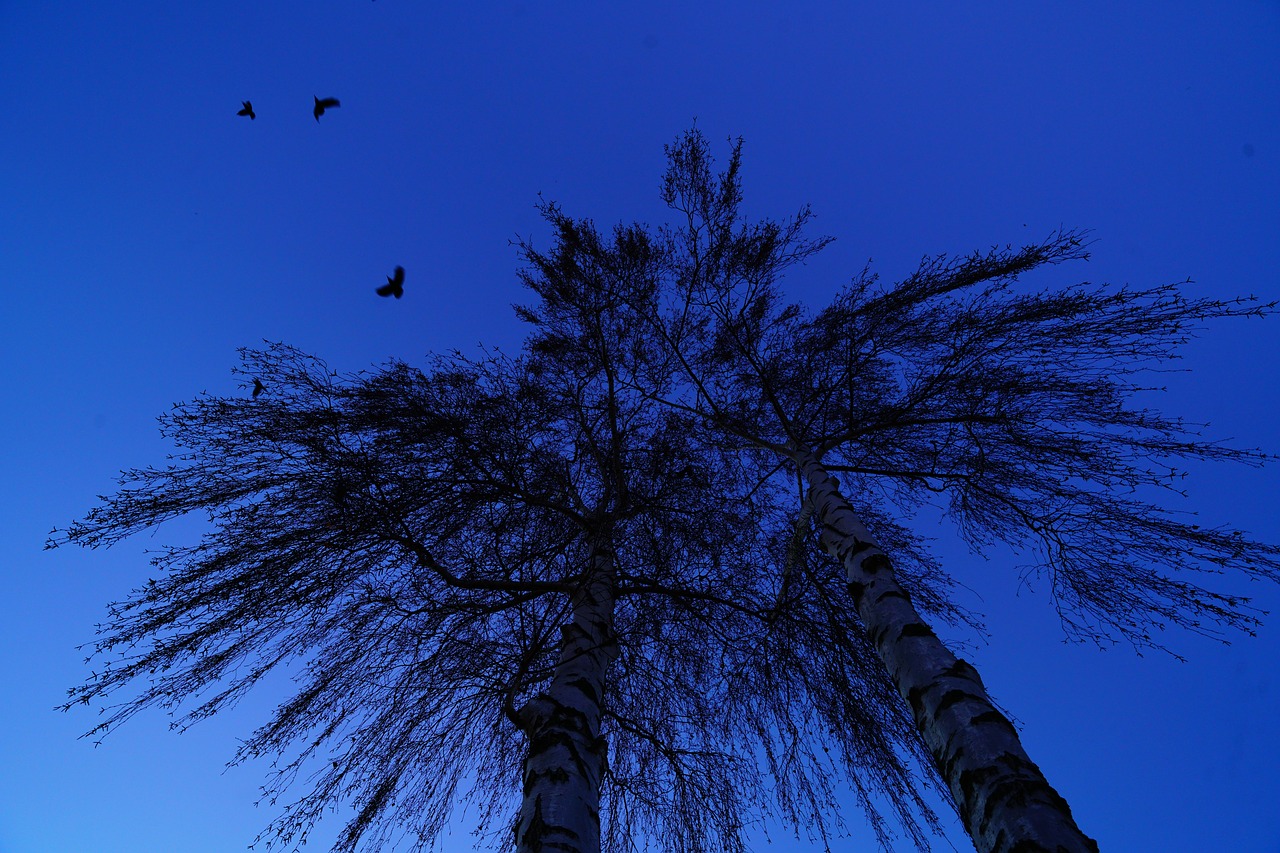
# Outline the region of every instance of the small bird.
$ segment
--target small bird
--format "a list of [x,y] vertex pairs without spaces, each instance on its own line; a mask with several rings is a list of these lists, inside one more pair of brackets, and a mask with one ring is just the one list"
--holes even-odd
[[254,385],[252,393],[252,398],[256,399],[265,389],[265,387],[259,378],[254,378]]
[[397,266],[393,276],[387,276],[387,283],[376,290],[377,295],[385,297],[392,296],[398,299],[403,296],[403,285],[405,272],[403,266]]
[[327,109],[340,107],[340,103],[338,99],[332,98],[321,99],[313,95],[314,103],[313,114],[317,122]]
[[236,115],[241,116],[247,116],[252,120],[256,119],[256,115],[253,109],[251,101],[246,100],[242,102],[242,109],[238,111]]

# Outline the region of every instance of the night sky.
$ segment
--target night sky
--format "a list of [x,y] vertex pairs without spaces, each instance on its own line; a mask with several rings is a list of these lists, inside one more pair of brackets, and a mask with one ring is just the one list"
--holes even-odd
[[[214,853],[244,849],[275,812],[254,802],[267,762],[222,771],[238,743],[290,686],[282,677],[230,714],[176,735],[161,712],[140,715],[98,747],[76,737],[96,722],[95,711],[53,712],[67,688],[91,675],[75,646],[89,641],[108,604],[147,580],[146,549],[188,540],[200,524],[180,522],[106,552],[41,551],[49,530],[84,514],[122,468],[164,462],[154,416],[202,391],[238,395],[235,348],[280,340],[317,354],[342,371],[484,343],[517,352],[523,332],[509,305],[524,301],[513,237],[549,241],[535,208],[539,195],[607,227],[619,220],[664,221],[658,193],[666,145],[696,121],[724,162],[730,137],[743,136],[746,212],[782,218],[809,202],[833,246],[785,281],[794,298],[818,308],[869,261],[890,282],[908,275],[922,256],[1042,240],[1059,227],[1093,229],[1093,259],[1037,274],[1035,285],[1094,280],[1148,286],[1189,279],[1189,295],[1280,297],[1280,3],[790,3],[475,3],[315,0],[254,3],[0,3],[0,269],[3,377],[0,644],[0,852],[155,851]],[[935,517],[920,517],[952,575],[969,587],[961,603],[985,614],[991,637],[943,632],[1022,727],[1024,744],[1089,833],[1108,851],[1280,851],[1279,588],[1221,579],[1275,612],[1259,635],[1225,646],[1182,632],[1164,639],[1189,661],[1064,644],[1046,589],[1019,588],[1020,556],[997,548],[979,556],[957,546]],[[1280,319],[1226,321],[1204,330],[1146,402],[1208,424],[1206,435],[1279,453]],[[1280,541],[1280,463],[1259,469],[1195,467],[1183,510]],[[403,300],[379,299],[373,291],[398,264],[407,268]],[[466,815],[442,843],[448,852],[472,849]],[[813,849],[774,826],[771,850]],[[856,817],[845,850],[873,850]],[[340,814],[307,847],[324,850],[343,822]],[[316,122],[312,96],[342,101]],[[972,849],[954,819],[947,837],[957,850]],[[251,99],[258,118],[236,117],[241,101]]]

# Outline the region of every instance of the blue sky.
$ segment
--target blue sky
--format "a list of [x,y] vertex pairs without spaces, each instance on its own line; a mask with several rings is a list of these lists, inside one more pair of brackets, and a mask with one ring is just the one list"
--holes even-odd
[[[2,3],[0,12],[0,299],[3,416],[0,655],[0,852],[243,850],[272,813],[253,804],[265,764],[222,771],[237,738],[261,719],[269,695],[179,736],[160,713],[140,716],[98,748],[77,738],[94,713],[53,713],[65,689],[89,675],[75,646],[88,641],[107,604],[147,578],[145,550],[192,532],[181,524],[106,552],[40,551],[48,530],[82,514],[122,468],[163,460],[154,416],[198,392],[234,393],[235,348],[269,339],[295,344],[346,370],[484,342],[515,350],[522,334],[508,306],[523,299],[511,237],[545,235],[534,208],[539,193],[599,222],[659,220],[663,147],[694,121],[714,142],[744,136],[747,210],[782,217],[809,201],[834,245],[787,281],[796,298],[818,307],[868,260],[890,281],[906,275],[922,255],[1042,238],[1060,226],[1094,228],[1093,261],[1054,269],[1043,282],[1091,279],[1150,285],[1191,278],[1193,295],[1280,297],[1280,10],[1277,2],[1189,3],[672,3],[413,3],[402,0],[314,0],[304,3]],[[972,555],[952,545],[935,519],[919,518],[991,627],[990,641],[955,634],[997,698],[1022,724],[1026,747],[1105,851],[1278,851],[1280,611],[1260,633],[1225,648],[1186,634],[1169,638],[1189,662],[1064,645],[1047,597],[1018,590],[1015,554]],[[1158,406],[1210,423],[1210,435],[1280,452],[1275,376],[1280,360],[1280,318],[1216,325],[1188,347]],[[1258,470],[1198,469],[1186,510],[1280,541],[1280,464]],[[408,270],[403,300],[379,300],[372,291],[398,263]],[[318,124],[311,116],[312,95],[342,99]],[[1280,609],[1280,590],[1253,585],[1260,607]],[[443,848],[472,848],[462,821]],[[774,832],[773,850],[810,849]],[[241,99],[252,99],[258,119],[236,118]],[[872,849],[857,827],[846,849]],[[969,844],[956,825],[948,835],[959,851]]]

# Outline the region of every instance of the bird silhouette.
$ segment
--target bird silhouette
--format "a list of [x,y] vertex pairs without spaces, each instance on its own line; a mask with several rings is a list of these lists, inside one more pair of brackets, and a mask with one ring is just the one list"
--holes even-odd
[[252,120],[256,119],[256,115],[253,109],[251,101],[246,100],[242,102],[242,109],[238,111],[236,115],[241,116],[247,116]]
[[393,276],[387,276],[387,283],[376,290],[377,295],[385,297],[392,296],[398,299],[402,297],[403,293],[403,285],[405,272],[403,266],[397,266]]
[[252,398],[256,399],[265,389],[265,387],[259,378],[254,378],[254,385],[252,393]]
[[313,114],[317,122],[324,113],[326,109],[339,107],[340,103],[338,99],[334,98],[329,98],[321,99],[313,95],[314,103]]

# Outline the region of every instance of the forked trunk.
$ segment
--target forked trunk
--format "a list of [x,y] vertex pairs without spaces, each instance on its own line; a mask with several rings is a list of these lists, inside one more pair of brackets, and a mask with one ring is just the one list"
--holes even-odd
[[994,707],[974,667],[952,654],[916,611],[906,591],[896,582],[890,561],[840,493],[838,483],[812,454],[798,450],[794,457],[809,488],[808,497],[822,528],[821,545],[845,567],[850,591],[863,624],[901,695],[907,700],[936,765],[949,786],[971,839],[981,853],[1097,853],[1098,845],[1078,828],[1067,803],[1052,787],[1026,753],[1011,722]]
[[521,853],[600,853],[599,792],[606,765],[606,744],[600,733],[601,705],[607,669],[618,653],[613,625],[615,568],[613,550],[602,535],[593,544],[591,577],[573,597],[573,620],[563,628],[559,661],[548,689],[524,705],[517,714],[527,738],[528,748],[524,769],[523,802],[515,828],[516,849]]

